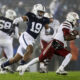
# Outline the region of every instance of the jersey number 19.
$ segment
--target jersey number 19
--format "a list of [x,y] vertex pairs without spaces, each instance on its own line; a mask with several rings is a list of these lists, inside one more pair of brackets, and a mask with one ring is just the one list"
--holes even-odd
[[32,26],[30,30],[35,33],[39,33],[42,27],[42,24],[38,23],[32,22]]

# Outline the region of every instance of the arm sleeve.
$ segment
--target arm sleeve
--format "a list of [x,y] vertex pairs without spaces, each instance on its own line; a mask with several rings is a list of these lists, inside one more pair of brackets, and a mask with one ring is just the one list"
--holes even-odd
[[70,34],[70,30],[66,28],[61,29],[63,30],[64,37],[65,36]]
[[45,18],[44,22],[44,26],[45,25],[50,23],[50,19],[49,18]]
[[29,12],[24,15],[27,16],[29,22],[29,20],[33,18],[32,17],[33,14]]

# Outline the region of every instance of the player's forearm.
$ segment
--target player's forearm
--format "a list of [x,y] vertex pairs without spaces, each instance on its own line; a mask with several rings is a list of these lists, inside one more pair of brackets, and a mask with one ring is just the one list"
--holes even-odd
[[67,35],[69,36],[65,36],[65,40],[68,41],[75,40],[77,37],[73,35]]

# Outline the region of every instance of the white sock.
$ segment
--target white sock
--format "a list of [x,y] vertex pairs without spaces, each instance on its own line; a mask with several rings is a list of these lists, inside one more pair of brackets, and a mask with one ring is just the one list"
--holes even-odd
[[64,70],[64,69],[70,61],[72,57],[72,54],[70,52],[65,58],[62,63],[60,67],[59,68],[60,70]]
[[27,68],[32,65],[38,62],[39,62],[39,57],[38,57],[36,58],[35,58],[32,60],[27,64],[23,65],[26,69]]

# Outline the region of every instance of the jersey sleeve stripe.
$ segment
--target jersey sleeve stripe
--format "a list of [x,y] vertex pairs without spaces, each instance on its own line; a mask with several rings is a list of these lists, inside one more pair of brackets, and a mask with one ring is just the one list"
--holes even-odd
[[64,23],[62,24],[71,25],[68,23]]
[[69,28],[70,28],[70,26],[65,24],[62,25]]
[[70,33],[69,29],[63,28],[62,30],[64,34],[64,36],[71,34]]

